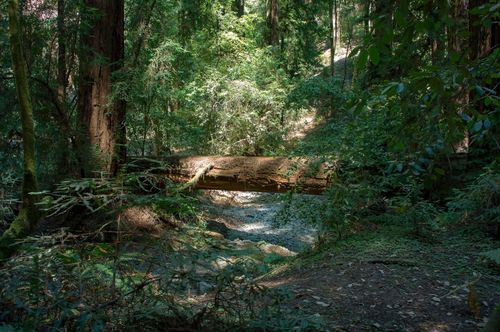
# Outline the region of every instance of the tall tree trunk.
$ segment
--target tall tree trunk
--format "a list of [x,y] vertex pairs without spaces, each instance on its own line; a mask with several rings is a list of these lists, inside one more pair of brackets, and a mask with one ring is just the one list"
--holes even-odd
[[243,16],[244,15],[245,1],[246,0],[234,0],[233,7],[233,9],[236,14],[239,18]]
[[[66,48],[65,10],[66,5],[65,0],[58,0],[57,15],[58,46],[57,67],[57,102],[61,120],[58,120],[65,124],[64,128],[66,132],[62,133],[63,141],[67,141],[68,136],[72,141],[73,139],[72,130],[67,112],[66,102],[68,81],[67,75]],[[60,164],[58,167],[62,174],[66,174],[70,168],[69,161],[69,146],[62,146]]]
[[113,74],[122,69],[124,54],[124,0],[84,0],[86,10],[91,9],[99,13],[91,18],[91,31],[81,36],[80,71],[80,80],[78,106],[78,119],[80,126],[85,131],[84,135],[85,139],[95,151],[97,155],[95,159],[89,156],[84,168],[87,172],[91,169],[88,162],[97,162],[100,169],[115,175],[119,166],[126,159],[125,134],[125,102],[119,98],[115,99],[110,98],[112,94]]
[[65,0],[58,0],[57,31],[58,29],[58,90],[57,88],[59,101],[61,104],[65,104],[66,100],[67,78],[66,51],[66,46],[65,25],[64,21],[65,17]]
[[470,13],[470,10],[488,3],[488,0],[469,0],[469,48],[470,52],[469,56],[470,60],[474,60],[483,58],[489,55],[498,41],[498,23],[494,21],[489,29],[482,24],[480,15]]
[[24,161],[23,165],[24,171],[22,189],[22,205],[20,213],[10,226],[8,230],[0,237],[0,259],[7,257],[13,250],[13,245],[15,240],[25,236],[35,228],[39,218],[39,212],[35,204],[36,200],[35,196],[30,195],[30,192],[36,192],[38,187],[37,182],[35,160],[35,138],[32,106],[28,84],[27,68],[23,52],[21,41],[21,30],[19,12],[19,4],[18,0],[8,0],[9,30],[13,70],[15,78],[16,88],[21,117],[23,134],[23,153]]
[[[348,57],[346,56],[344,59],[344,68],[342,84],[342,89],[344,89],[346,79],[347,75],[348,65]],[[353,32],[351,27],[349,27],[348,38],[346,51],[346,55],[348,55],[349,55],[351,47],[352,38]]]
[[278,45],[279,41],[279,11],[278,0],[269,0],[268,16],[269,34],[269,45],[274,46]]
[[432,59],[433,65],[443,61],[445,55],[446,37],[446,26],[443,20],[449,17],[449,9],[448,0],[435,0],[437,1],[433,4],[436,9],[437,7],[437,15],[435,15],[435,19],[437,27],[435,33],[433,40],[432,51]]
[[380,61],[377,65],[370,65],[369,74],[369,79],[389,78],[391,75],[392,41],[393,26],[392,17],[394,6],[394,0],[376,0],[374,10],[375,18],[373,22],[373,38],[377,49],[378,49]]
[[131,28],[139,31],[138,37],[133,48],[132,57],[131,63],[133,68],[137,67],[140,58],[140,54],[145,41],[150,29],[149,25],[154,12],[157,0],[151,0],[147,11],[145,11],[143,6],[140,7],[135,15],[139,17],[138,22],[131,27]]
[[[450,58],[454,55],[459,55],[458,59],[467,59],[468,53],[467,55],[468,41],[466,36],[463,32],[468,30],[468,25],[467,0],[451,0],[449,7],[449,13],[452,19],[452,23],[447,26],[447,47]],[[464,84],[459,87],[459,91],[453,99],[453,101],[456,106],[455,111],[459,114],[465,112],[471,96],[468,90],[467,84]],[[454,151],[460,153],[467,153],[469,149],[469,133],[465,128],[462,136],[457,139],[453,146]]]
[[451,0],[450,5],[450,15],[452,19],[452,24],[448,26],[447,30],[448,48],[448,53],[463,53],[463,50],[467,48],[467,39],[463,37],[459,30],[467,28],[468,24],[467,0]]
[[[489,27],[485,26],[481,20],[480,15],[471,13],[471,10],[482,5],[488,4],[488,0],[469,0],[469,60],[472,62],[482,59],[490,55],[495,48],[499,46],[500,38],[500,33],[498,21],[493,21]],[[490,89],[496,89],[497,93],[500,92],[500,87],[497,80],[496,80],[490,84]],[[480,101],[475,105],[479,112],[483,112],[485,107],[484,101]],[[474,92],[472,90],[469,96],[471,102],[474,98]]]
[[363,3],[363,10],[364,16],[363,14],[364,35],[365,37],[369,35],[370,31],[370,2],[371,1],[367,0]]
[[[332,80],[335,75],[335,59],[336,49],[338,34],[338,17],[337,4],[337,0],[330,0],[329,5],[329,25],[330,29],[329,33],[330,45],[330,73]],[[330,114],[332,115],[334,111],[334,97],[331,93],[330,102]]]
[[330,59],[330,73],[332,77],[335,75],[335,58],[337,38],[337,0],[330,0],[329,5],[329,29]]

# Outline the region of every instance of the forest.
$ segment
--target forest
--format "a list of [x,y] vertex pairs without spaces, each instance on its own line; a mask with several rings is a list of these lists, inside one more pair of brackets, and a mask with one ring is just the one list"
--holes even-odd
[[500,331],[500,3],[487,0],[0,0],[0,331]]

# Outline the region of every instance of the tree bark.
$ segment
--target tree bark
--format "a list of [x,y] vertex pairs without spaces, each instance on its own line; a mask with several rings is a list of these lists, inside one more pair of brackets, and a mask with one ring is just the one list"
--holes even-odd
[[347,70],[348,70],[347,66],[348,64],[348,60],[347,56],[349,55],[351,47],[352,37],[353,33],[352,31],[352,27],[349,27],[348,38],[346,52],[346,57],[344,60],[344,67],[342,83],[342,88],[343,90],[345,85],[347,74]]
[[58,92],[58,97],[60,104],[64,105],[66,102],[67,77],[66,52],[66,47],[65,24],[64,20],[65,18],[65,0],[58,0],[57,28],[58,32]]
[[478,15],[470,13],[470,10],[488,3],[488,0],[470,0],[469,5],[469,49],[470,51],[469,58],[473,61],[477,59],[481,59],[487,56],[492,52],[493,48],[498,41],[498,23],[492,22],[491,28],[488,28],[483,25]]
[[432,49],[432,63],[437,64],[443,61],[445,55],[446,37],[446,26],[443,20],[449,16],[449,8],[447,0],[436,0],[433,5],[437,10],[437,15],[435,15],[435,19],[437,27],[433,38]]
[[273,46],[277,46],[279,42],[279,11],[278,0],[269,0],[268,16],[269,34],[269,45]]
[[[488,4],[488,0],[471,0],[469,3],[469,61],[474,63],[491,55],[494,49],[498,47],[500,42],[500,31],[498,21],[494,20],[492,21],[490,26],[485,26],[482,21],[480,15],[471,13],[472,10],[482,5]],[[481,113],[484,113],[487,106],[485,105],[483,100],[478,100],[475,104],[476,109]],[[489,84],[489,88],[495,90],[498,94],[500,91],[500,86],[498,83],[498,78]],[[472,90],[469,93],[469,101],[473,101],[476,93]]]
[[[338,21],[337,0],[330,0],[329,5],[329,15],[330,37],[330,75],[332,79],[334,78],[335,74],[335,59],[336,49],[338,34]],[[330,99],[330,115],[333,115],[334,111],[334,97],[332,93]],[[331,83],[333,84],[333,79]]]
[[467,0],[452,0],[450,3],[450,15],[452,19],[452,24],[448,25],[447,29],[448,49],[448,54],[457,53],[462,54],[467,47],[467,38],[460,33],[460,31],[467,28],[468,24]]
[[[214,189],[236,191],[281,192],[293,191],[310,194],[322,194],[328,187],[335,169],[335,165],[297,158],[292,159],[284,157],[232,157],[210,156],[196,156],[188,157],[172,156],[159,161],[147,159],[137,159],[132,163],[135,167],[130,170],[157,167],[155,173],[163,174],[169,179],[175,182],[186,183],[196,177],[200,179],[191,186],[198,189]],[[200,170],[206,170],[202,177],[198,174]],[[167,165],[161,168],[160,165]]]
[[112,91],[112,85],[114,81],[113,74],[122,69],[124,56],[124,0],[84,0],[85,9],[93,9],[93,17],[91,17],[90,31],[81,35],[80,66],[80,79],[78,105],[78,122],[84,131],[83,136],[85,141],[93,148],[97,155],[95,159],[88,155],[84,168],[87,173],[91,169],[90,164],[96,162],[100,170],[113,174],[117,172],[120,164],[126,159],[125,134],[125,118],[126,106],[124,101],[119,98],[111,99]]
[[370,1],[365,1],[362,6],[363,12],[363,22],[364,36],[365,38],[369,35],[370,31]]
[[149,27],[151,19],[154,13],[154,10],[156,6],[157,0],[152,0],[149,7],[147,11],[145,12],[143,5],[138,8],[135,16],[139,17],[138,22],[131,27],[130,29],[138,30],[139,34],[134,46],[132,54],[132,59],[131,63],[133,68],[137,67],[139,60],[142,48],[149,32],[150,27]]
[[235,9],[233,9],[236,14],[238,18],[242,17],[244,14],[245,0],[234,0],[233,7]]
[[21,40],[21,30],[19,12],[19,4],[18,0],[8,0],[9,32],[12,61],[18,100],[21,116],[23,135],[23,154],[24,160],[23,165],[24,171],[22,189],[22,205],[20,213],[0,238],[0,259],[7,257],[12,253],[14,249],[13,245],[16,240],[25,236],[34,229],[39,219],[39,212],[35,204],[37,199],[29,193],[37,191],[38,186],[37,184],[35,156],[35,140],[33,114],[30,94],[28,84],[27,68],[23,52]]
[[370,63],[368,75],[368,80],[373,80],[390,78],[392,74],[391,71],[392,45],[393,23],[392,19],[394,7],[394,0],[375,0],[374,11],[375,18],[373,22],[373,37],[376,48],[378,49],[380,60],[377,65],[373,65]]
[[330,34],[329,38],[330,42],[330,73],[333,78],[335,74],[335,55],[336,51],[337,31],[337,0],[330,0],[329,5],[329,26]]

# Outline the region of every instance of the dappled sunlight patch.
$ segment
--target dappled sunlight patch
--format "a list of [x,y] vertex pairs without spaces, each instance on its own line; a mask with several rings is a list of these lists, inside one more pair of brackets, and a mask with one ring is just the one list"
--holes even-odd
[[265,243],[263,243],[258,245],[258,246],[264,253],[269,254],[275,254],[279,256],[286,257],[292,257],[297,255],[296,253],[284,247],[276,245]]
[[430,332],[444,332],[453,331],[449,324],[442,322],[424,322],[419,325],[420,329]]
[[297,252],[311,247],[317,238],[318,228],[315,224],[316,212],[310,213],[305,211],[315,209],[318,202],[322,202],[323,198],[319,196],[301,195],[296,194],[292,200],[288,195],[266,193],[244,192],[234,192],[230,194],[226,192],[210,191],[211,199],[204,203],[203,207],[206,212],[208,220],[207,226],[210,230],[220,232],[229,240],[250,240],[256,242],[263,241],[269,244],[285,248],[291,252]]
[[118,217],[120,221],[120,226],[122,230],[132,232],[146,232],[152,235],[156,234],[157,235],[164,230],[165,226],[162,222],[157,214],[151,209],[147,207],[130,207],[121,212]]

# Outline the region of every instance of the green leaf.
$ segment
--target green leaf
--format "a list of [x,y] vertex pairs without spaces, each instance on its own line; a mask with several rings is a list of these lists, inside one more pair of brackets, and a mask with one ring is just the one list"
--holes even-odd
[[479,132],[482,128],[483,124],[482,121],[479,121],[475,123],[472,129],[474,133],[475,132]]
[[113,271],[107,266],[99,263],[94,265],[95,269],[108,276],[112,276],[113,275]]
[[500,249],[496,249],[492,250],[480,253],[480,255],[481,255],[490,259],[496,263],[496,264],[500,265]]
[[379,64],[380,60],[380,54],[378,48],[375,46],[371,46],[368,50],[370,58],[370,61],[375,65]]
[[391,82],[390,84],[381,91],[382,96],[383,95],[387,94],[390,90],[394,88],[395,85],[396,87],[396,83]]
[[476,84],[475,89],[478,94],[478,95],[483,96],[485,93],[484,89],[481,86],[477,85]]
[[405,90],[405,85],[403,83],[399,83],[397,86],[397,92],[400,96]]
[[438,174],[439,175],[444,175],[446,173],[444,169],[436,167],[435,169],[434,167],[434,173]]
[[365,51],[361,51],[359,54],[357,61],[357,64],[358,70],[362,70],[365,68],[368,58],[368,53]]
[[498,10],[500,9],[500,3],[498,3],[490,7],[489,11],[492,13],[494,13]]
[[461,58],[461,55],[457,52],[453,52],[452,54],[451,52],[450,59],[451,63],[455,64],[458,63]]
[[359,53],[360,53],[361,49],[361,48],[362,47],[358,46],[354,48],[353,49],[349,54],[348,57],[351,58],[355,56]]
[[397,25],[401,27],[406,26],[404,25],[408,22],[405,19],[404,15],[401,12],[401,10],[397,10],[395,13],[394,18]]

